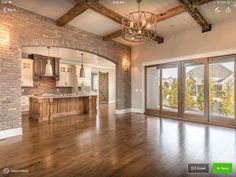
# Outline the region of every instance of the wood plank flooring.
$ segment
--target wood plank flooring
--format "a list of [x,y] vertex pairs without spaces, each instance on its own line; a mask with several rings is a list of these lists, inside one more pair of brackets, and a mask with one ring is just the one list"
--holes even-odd
[[[0,172],[2,176],[59,177],[159,177],[214,176],[213,174],[203,175],[193,175],[187,174],[187,164],[192,162],[197,163],[203,162],[212,164],[212,162],[232,162],[234,166],[234,174],[224,176],[236,176],[236,130],[233,129],[167,119],[163,119],[147,116],[140,114],[129,114],[116,116],[114,113],[114,105],[110,106],[102,105],[99,112],[98,116],[90,116],[86,115],[78,116],[73,116],[60,118],[49,123],[45,122],[39,123],[35,121],[29,121],[27,116],[23,118],[23,135],[0,141]],[[7,167],[10,171],[7,175],[1,171]],[[27,170],[29,171],[15,172],[11,170]]]

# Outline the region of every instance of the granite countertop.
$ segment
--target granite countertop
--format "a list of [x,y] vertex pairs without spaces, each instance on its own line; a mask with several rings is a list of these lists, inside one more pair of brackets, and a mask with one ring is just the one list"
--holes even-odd
[[38,99],[55,98],[69,98],[82,97],[97,96],[96,94],[43,94],[41,95],[30,95],[29,97]]

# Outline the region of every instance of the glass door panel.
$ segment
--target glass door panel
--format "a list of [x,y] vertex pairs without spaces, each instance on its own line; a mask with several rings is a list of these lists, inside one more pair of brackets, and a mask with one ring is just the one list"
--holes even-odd
[[227,123],[225,124],[230,123],[230,124],[235,123],[235,92],[234,88],[235,84],[235,56],[226,56],[222,57],[217,57],[209,59],[209,117],[210,121],[214,122]]
[[179,108],[179,75],[178,64],[165,64],[167,65],[162,65],[161,76],[162,76],[161,79],[162,84],[161,85],[161,96],[162,98],[161,111],[164,116],[165,114],[170,115],[177,116],[179,111],[178,112]]
[[151,114],[158,114],[160,109],[160,69],[157,67],[159,66],[153,66],[149,67],[146,67],[146,112],[150,113]]
[[183,80],[183,103],[184,101],[183,108],[183,116],[189,119],[195,119],[199,120],[202,119],[207,120],[207,116],[205,112],[205,100],[206,102],[205,95],[205,90],[206,92],[205,83],[205,65],[203,61],[197,60],[199,61],[190,61],[184,62],[183,67],[184,65]]

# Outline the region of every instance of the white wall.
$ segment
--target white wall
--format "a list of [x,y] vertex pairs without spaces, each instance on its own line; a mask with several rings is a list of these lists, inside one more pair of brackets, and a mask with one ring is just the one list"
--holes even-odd
[[116,95],[116,72],[115,68],[113,69],[96,68],[95,68],[92,68],[92,72],[106,72],[106,73],[108,72],[109,77],[108,81],[109,83],[108,88],[109,86],[109,103],[115,103]]
[[144,110],[144,66],[146,65],[162,63],[166,62],[182,60],[198,58],[213,56],[217,56],[235,53],[236,54],[236,19],[231,19],[212,26],[212,31],[204,33],[202,33],[200,28],[195,29],[178,34],[170,36],[166,38],[163,44],[159,45],[155,42],[151,42],[141,46],[136,46],[132,48],[132,108],[135,110]]

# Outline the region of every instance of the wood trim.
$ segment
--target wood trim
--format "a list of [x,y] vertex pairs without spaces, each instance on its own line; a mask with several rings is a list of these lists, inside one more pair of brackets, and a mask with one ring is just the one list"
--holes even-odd
[[186,11],[183,5],[179,5],[173,8],[169,9],[165,12],[157,15],[157,18],[158,22],[168,19],[177,15],[179,15],[185,12],[186,12]]
[[193,7],[191,1],[189,0],[180,0],[180,1],[183,5],[185,8],[185,9],[193,18],[202,28],[202,32],[212,31],[211,30],[211,23],[210,25],[207,21],[199,11],[196,7]]
[[[160,110],[161,108],[160,114],[162,115],[173,116],[178,117],[180,116],[179,113],[180,115],[179,111],[180,107],[179,109],[179,97],[180,99],[179,90],[179,80],[180,76],[179,78],[180,70],[179,72],[180,67],[180,65],[179,67],[180,62],[169,62],[171,63],[167,63],[161,64],[161,89],[160,88],[161,94],[161,105]],[[163,97],[162,96],[162,72],[164,68],[175,67],[177,66],[178,70],[178,74],[177,72],[178,76],[178,111],[176,112],[167,111],[163,110],[162,101]]]
[[[182,112],[181,110],[182,114],[181,117],[194,120],[201,120],[206,121],[208,120],[207,111],[207,98],[205,97],[209,97],[207,95],[207,82],[206,77],[209,76],[205,73],[207,72],[206,68],[206,64],[207,58],[203,58],[205,59],[198,59],[182,61],[182,66],[181,70],[183,71],[182,74]],[[186,81],[185,68],[185,64],[189,64],[191,67],[192,63],[194,65],[203,65],[204,69],[204,114],[202,115],[195,114],[185,113],[185,99]]]
[[[209,122],[220,123],[218,124],[232,125],[232,123],[235,127],[236,125],[236,94],[235,96],[236,92],[236,89],[234,89],[234,119],[230,119],[223,116],[210,116],[210,110],[209,113]],[[210,57],[208,60],[209,63],[212,63],[209,61],[213,61],[214,64],[214,60],[220,62],[222,61],[223,62],[225,61],[225,57],[234,57],[234,84],[234,88],[236,88],[236,71],[235,73],[236,65],[236,56],[235,54],[233,55],[227,55],[215,57]]]
[[[185,12],[186,12],[186,10],[184,6],[183,5],[179,5],[173,8],[169,9],[165,12],[157,15],[157,18],[158,22],[165,20],[170,18],[181,14]],[[105,41],[114,39],[115,38],[119,37],[118,34],[120,33],[121,36],[121,30],[118,31],[116,31],[103,37],[103,38]],[[210,2],[215,1],[213,0],[199,0],[199,2],[194,2],[194,5],[191,6],[196,7],[207,3]],[[164,42],[164,41],[163,37],[158,36],[155,40],[156,41],[160,44]],[[117,35],[114,35],[115,34]]]
[[158,118],[159,118],[163,119],[161,118],[168,119],[172,119],[180,121],[184,121],[197,123],[209,125],[214,125],[222,127],[232,128],[236,129],[236,125],[220,124],[222,123],[215,122],[199,121],[195,120],[182,118],[178,117],[171,116],[161,115],[154,114],[150,115],[149,114],[145,114],[145,115],[150,116],[158,116]]
[[[144,77],[145,77],[144,83],[145,81],[144,85],[145,83],[144,88],[145,98],[144,102],[145,100],[145,106],[144,104],[145,108],[145,112],[152,114],[153,113],[160,113],[160,109],[155,109],[157,110],[153,109],[147,108],[147,90],[146,92],[147,88],[147,69],[150,68],[156,67],[156,68],[160,70],[160,74],[161,72],[160,65],[148,65],[150,66],[145,66],[145,72],[144,75],[145,73]],[[161,99],[159,95],[159,100],[160,98],[159,102],[160,108],[161,106],[161,101],[160,103]],[[160,86],[161,82],[161,80],[159,84]],[[160,77],[159,80],[161,77],[160,75]]]
[[204,79],[205,83],[204,81],[205,87],[204,95],[205,97],[205,105],[204,103],[205,109],[205,115],[208,122],[209,122],[209,60],[207,57],[205,60],[206,64],[205,62],[205,77]]
[[66,25],[67,24],[75,18],[87,10],[88,8],[84,6],[79,3],[78,3],[58,19],[57,18],[56,24],[61,27]]
[[[215,57],[208,58],[196,59],[177,62],[172,62],[156,65],[145,66],[145,68],[156,66],[159,66],[160,70],[160,83],[161,81],[160,88],[160,111],[156,110],[147,109],[146,104],[146,97],[147,93],[146,88],[146,71],[145,74],[145,115],[157,116],[166,118],[170,118],[180,120],[194,122],[200,123],[204,123],[210,125],[214,125],[226,127],[236,128],[236,88],[234,91],[234,105],[235,109],[234,112],[235,116],[233,120],[222,117],[210,117],[209,114],[209,64],[209,60],[215,60],[213,59],[219,60],[223,59],[228,56],[234,57],[234,73],[235,71],[234,81],[235,89],[236,87],[236,55],[227,55],[223,56]],[[187,63],[185,62],[190,62],[204,64],[205,73],[204,76],[204,84],[205,104],[204,106],[205,112],[204,116],[200,116],[200,117],[195,115],[183,114],[176,115],[175,113],[171,112],[167,112],[162,110],[162,72],[163,66],[170,66],[174,64],[175,63],[180,63],[180,69],[183,70],[183,63]],[[184,110],[183,103],[181,106],[181,111],[183,111]],[[183,100],[183,97],[181,97],[180,100]],[[181,92],[184,93],[182,88]],[[184,74],[182,71],[182,75]],[[182,82],[182,86],[183,88],[183,84]]]
[[157,35],[155,39],[152,39],[155,41],[159,44],[164,43],[164,38],[158,35]]
[[204,4],[215,1],[216,0],[191,0],[192,6],[196,8],[197,7]]
[[108,41],[116,38],[122,35],[122,30],[117,30],[119,31],[116,31],[103,37],[104,42],[105,41]]
[[160,65],[160,115],[162,111],[162,100],[163,96],[162,91],[162,66],[164,65],[160,64],[159,67]]
[[120,24],[122,23],[122,19],[123,17],[119,14],[111,9],[106,7],[102,4],[97,1],[89,1],[81,0],[77,0],[79,4],[80,3],[83,6],[96,12],[116,22]]
[[[105,36],[103,38],[104,41],[108,41],[119,37],[120,36],[122,36],[122,30],[117,30],[119,31],[116,31]],[[163,43],[164,42],[164,38],[158,35],[157,34],[156,38],[152,39],[155,41],[159,44]]]

